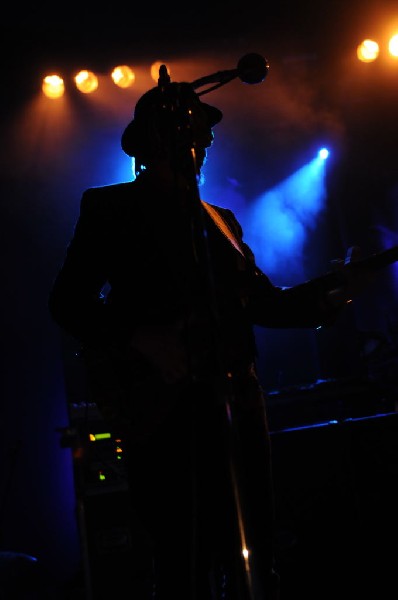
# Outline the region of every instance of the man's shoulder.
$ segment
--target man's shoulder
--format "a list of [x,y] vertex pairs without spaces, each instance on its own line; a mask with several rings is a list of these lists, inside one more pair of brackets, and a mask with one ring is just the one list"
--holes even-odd
[[132,203],[134,196],[134,186],[132,181],[87,188],[83,193],[81,200],[81,211],[86,214],[96,214],[99,218],[100,214],[106,216],[124,214],[128,210]]
[[131,194],[134,187],[133,182],[120,182],[122,183],[109,184],[107,185],[91,187],[86,189],[83,194],[83,197],[86,198],[94,199],[98,201],[112,199],[123,198]]

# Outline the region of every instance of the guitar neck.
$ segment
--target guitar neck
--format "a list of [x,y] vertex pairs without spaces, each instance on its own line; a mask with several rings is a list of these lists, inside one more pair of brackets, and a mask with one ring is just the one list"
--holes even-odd
[[350,263],[354,268],[358,265],[359,268],[364,267],[368,269],[374,270],[378,270],[392,264],[398,260],[398,246],[394,246],[386,250],[374,254],[367,257],[356,262]]
[[[376,271],[386,267],[398,261],[398,245],[385,250],[371,255],[365,258],[350,262],[346,267],[357,271]],[[346,280],[345,275],[337,270],[329,272],[324,275],[311,279],[304,283],[295,287],[300,287],[300,285],[312,285],[318,287],[320,291],[327,292],[343,285]]]

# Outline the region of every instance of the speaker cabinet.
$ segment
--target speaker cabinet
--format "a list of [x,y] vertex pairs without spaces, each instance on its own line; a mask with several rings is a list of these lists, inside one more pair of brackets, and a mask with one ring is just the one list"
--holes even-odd
[[397,519],[398,507],[397,477],[398,473],[398,414],[393,413],[292,428],[272,433],[277,525],[277,565],[282,581],[282,599],[302,596],[307,599],[354,598],[364,594],[375,593],[374,597],[390,598],[393,588],[396,594],[396,565],[398,537]]

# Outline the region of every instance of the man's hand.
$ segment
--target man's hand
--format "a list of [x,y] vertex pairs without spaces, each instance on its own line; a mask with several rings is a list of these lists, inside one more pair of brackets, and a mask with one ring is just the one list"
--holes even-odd
[[328,302],[336,307],[350,302],[356,297],[368,289],[376,280],[377,276],[377,272],[373,269],[363,264],[355,264],[362,259],[362,252],[360,246],[351,246],[347,251],[345,259],[338,259],[331,261],[331,266],[334,273],[338,274],[341,279],[341,284],[327,292]]

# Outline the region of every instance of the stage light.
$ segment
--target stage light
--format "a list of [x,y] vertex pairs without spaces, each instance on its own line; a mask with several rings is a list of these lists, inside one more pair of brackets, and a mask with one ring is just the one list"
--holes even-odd
[[328,149],[324,147],[319,150],[318,155],[320,159],[325,160],[327,159],[329,155],[329,151]]
[[397,34],[390,38],[389,44],[388,46],[390,55],[396,58],[398,58],[398,34]]
[[369,39],[365,39],[358,45],[357,50],[357,55],[358,59],[362,62],[366,62],[366,63],[375,61],[378,57],[379,53],[379,46],[377,42],[373,40]]
[[116,85],[121,88],[127,88],[132,86],[135,80],[135,74],[129,66],[121,65],[114,68],[111,74],[111,78]]
[[96,75],[91,71],[85,70],[81,70],[74,78],[75,84],[78,90],[83,93],[89,94],[97,90],[98,86],[98,79]]
[[65,91],[64,80],[59,76],[54,74],[50,75],[44,77],[42,84],[42,91],[45,96],[52,99],[56,99],[62,97]]

